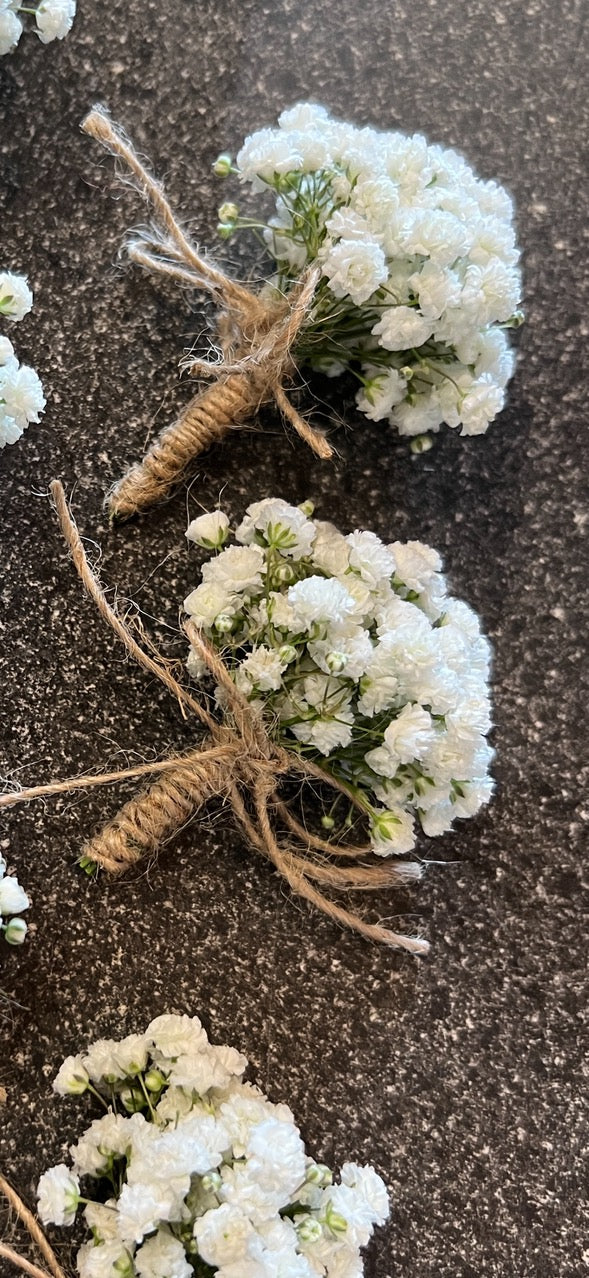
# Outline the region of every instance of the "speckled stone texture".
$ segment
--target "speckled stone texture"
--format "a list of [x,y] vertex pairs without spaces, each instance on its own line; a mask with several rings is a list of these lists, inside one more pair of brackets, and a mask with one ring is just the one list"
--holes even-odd
[[[1,62],[1,265],[28,271],[36,296],[34,313],[14,332],[19,355],[38,366],[49,403],[43,423],[1,456],[3,581],[1,586],[2,774],[26,784],[99,766],[113,768],[187,745],[194,736],[167,694],[128,661],[83,596],[45,496],[50,478],[63,477],[82,531],[100,546],[102,579],[137,604],[168,654],[182,654],[177,605],[196,582],[196,563],[183,538],[187,515],[222,498],[232,515],[257,496],[314,497],[322,516],[392,538],[419,537],[441,549],[455,591],[480,610],[495,647],[497,795],[489,811],[421,851],[434,862],[422,887],[410,896],[372,901],[373,910],[423,930],[432,940],[432,959],[420,962],[369,946],[291,899],[270,868],[249,853],[221,811],[185,831],[150,870],[128,882],[89,881],[74,868],[82,842],[133,788],[118,787],[13,811],[3,816],[0,847],[34,897],[28,944],[0,958],[0,1081],[9,1094],[0,1114],[3,1168],[25,1195],[78,1132],[85,1109],[53,1098],[49,1082],[63,1056],[99,1034],[120,1036],[165,1010],[200,1012],[215,1041],[234,1043],[249,1056],[256,1081],[293,1106],[311,1151],[326,1160],[373,1159],[391,1186],[395,1213],[366,1256],[367,1278],[472,1278],[482,1275],[574,1278],[586,1267],[581,1216],[583,942],[580,749],[587,717],[583,675],[584,396],[579,373],[586,335],[580,268],[585,213],[582,182],[584,4],[579,0],[483,0],[243,1],[215,0],[82,0],[74,31],[64,43],[43,48],[32,36]],[[115,185],[112,164],[77,127],[94,100],[106,102],[149,156],[202,243],[213,243],[217,204],[227,193],[209,174],[215,155],[301,97],[313,97],[358,122],[414,130],[463,149],[482,175],[503,180],[514,192],[524,250],[527,319],[508,408],[484,438],[462,441],[446,430],[431,453],[413,459],[405,443],[355,414],[350,384],[314,382],[315,421],[336,427],[337,465],[319,464],[267,414],[264,434],[240,433],[201,460],[195,480],[144,521],[112,532],[101,507],[104,492],[190,392],[177,376],[177,359],[205,330],[204,311],[117,260],[122,234],[143,215],[135,196]],[[242,268],[260,263],[242,249]]]

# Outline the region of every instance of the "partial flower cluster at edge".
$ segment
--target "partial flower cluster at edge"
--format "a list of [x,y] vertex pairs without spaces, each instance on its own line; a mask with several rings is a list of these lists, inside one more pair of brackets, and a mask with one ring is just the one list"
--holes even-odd
[[62,1097],[93,1093],[105,1111],[69,1149],[71,1164],[62,1163],[48,1170],[38,1182],[38,1210],[43,1223],[71,1227],[81,1206],[91,1237],[76,1254],[79,1278],[206,1278],[362,1278],[361,1250],[389,1213],[388,1193],[374,1168],[345,1162],[337,1181],[328,1167],[309,1158],[288,1105],[271,1103],[258,1088],[241,1080],[248,1061],[232,1047],[212,1046],[197,1017],[160,1015],[140,1034],[133,1034],[120,1041],[98,1040],[86,1053],[66,1058],[53,1084]]
[[[0,449],[17,441],[30,423],[37,423],[45,406],[45,400],[41,381],[33,368],[19,363],[12,344],[6,336],[0,335]],[[21,321],[32,308],[33,295],[24,276],[5,271],[0,273],[0,316],[13,323]]]
[[[235,533],[235,545],[225,546],[230,534],[230,519],[222,510],[198,517],[188,527],[187,538],[216,553],[202,567],[202,583],[185,599],[185,609],[219,651],[236,684],[275,740],[318,764],[338,781],[342,792],[322,821],[328,830],[349,822],[347,797],[367,814],[373,850],[381,855],[406,854],[416,846],[416,817],[426,835],[435,836],[449,830],[455,817],[471,817],[490,798],[493,786],[488,770],[494,753],[486,738],[491,725],[489,691],[490,648],[471,607],[449,595],[437,551],[419,542],[385,544],[371,531],[357,530],[346,536],[330,523],[312,518],[311,504],[296,508],[275,497],[251,504]],[[187,667],[196,678],[207,678],[206,669],[191,651]],[[216,695],[223,707],[222,689]]]
[[27,932],[27,925],[25,921],[20,915],[30,907],[30,900],[15,876],[6,873],[7,866],[4,858],[0,855],[0,932],[10,945],[17,946],[23,943]]
[[[76,0],[40,0],[40,4],[34,0],[30,3],[24,3],[20,0],[0,0],[0,56],[10,53],[15,49],[24,31],[27,27],[35,32],[44,45],[56,39],[63,39],[71,29],[76,11]],[[33,20],[29,26],[29,19]]]

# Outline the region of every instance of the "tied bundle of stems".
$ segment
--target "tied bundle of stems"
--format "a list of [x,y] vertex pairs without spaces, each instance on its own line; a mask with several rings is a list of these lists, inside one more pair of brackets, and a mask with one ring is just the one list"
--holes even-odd
[[126,247],[131,260],[153,273],[208,293],[219,307],[218,332],[222,355],[221,361],[190,360],[190,371],[193,376],[213,378],[213,385],[193,396],[176,421],[163,430],[142,459],[117,483],[107,499],[112,519],[124,520],[142,512],[166,496],[198,454],[252,417],[262,405],[274,401],[287,421],[320,459],[332,457],[332,449],[322,434],[311,427],[291,403],[284,388],[296,371],[291,351],[311,308],[321,271],[312,265],[286,294],[263,297],[229,278],[220,268],[206,259],[194,246],[176,220],[162,188],[140,160],[131,143],[102,109],[94,108],[81,127],[123,163],[127,175],[152,208],[158,226],[151,232],[137,232]]
[[[212,797],[220,797],[228,803],[249,844],[269,860],[293,891],[340,925],[351,928],[368,939],[424,955],[430,947],[422,938],[403,935],[340,905],[325,894],[325,890],[374,890],[393,885],[405,885],[412,877],[412,862],[382,863],[367,845],[335,844],[313,833],[298,819],[280,793],[280,785],[289,780],[316,786],[319,782],[344,795],[363,819],[365,812],[347,785],[313,762],[271,740],[259,718],[235,684],[225,664],[192,620],[184,624],[192,648],[223,692],[225,708],[220,720],[177,681],[164,657],[149,653],[137,642],[128,625],[109,604],[88,560],[60,481],[52,481],[51,490],[60,524],[81,580],[101,614],[136,662],[158,678],[178,700],[183,714],[192,713],[207,733],[205,744],[185,754],[110,773],[74,777],[0,796],[0,807],[151,774],[156,777],[149,788],[128,802],[84,848],[81,863],[84,868],[100,867],[116,876],[155,853],[181,830]],[[278,821],[286,833],[281,839],[275,831]]]

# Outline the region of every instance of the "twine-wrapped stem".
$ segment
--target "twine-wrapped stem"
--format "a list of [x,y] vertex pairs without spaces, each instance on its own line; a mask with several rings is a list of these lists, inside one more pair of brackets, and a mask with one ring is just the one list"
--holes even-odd
[[219,328],[223,357],[220,361],[192,360],[189,366],[193,375],[214,377],[214,384],[191,399],[178,418],[161,432],[140,463],[136,463],[112,489],[107,500],[112,517],[121,521],[141,512],[164,498],[184,474],[193,459],[232,430],[245,424],[262,405],[274,401],[285,419],[320,459],[328,459],[333,451],[322,434],[311,427],[292,405],[283,387],[295,374],[294,350],[298,336],[312,308],[320,275],[319,267],[313,265],[287,295],[263,297],[235,281],[200,253],[177,222],[162,187],[139,158],[130,141],[101,108],[95,108],[84,121],[81,127],[121,161],[137,189],[150,204],[157,218],[158,230],[139,231],[128,245],[129,257],[149,271],[209,293],[219,306]]

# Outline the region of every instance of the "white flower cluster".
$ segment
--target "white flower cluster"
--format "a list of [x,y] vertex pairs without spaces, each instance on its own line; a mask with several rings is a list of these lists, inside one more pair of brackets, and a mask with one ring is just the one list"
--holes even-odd
[[[11,342],[5,336],[0,336],[0,448],[15,442],[31,422],[38,422],[45,405],[42,384],[36,372],[28,366],[20,365]],[[33,296],[25,277],[8,272],[0,272],[0,316],[14,322],[21,321],[31,308]]]
[[[39,1213],[43,1222],[71,1226],[81,1200],[92,1237],[77,1253],[79,1278],[192,1278],[215,1274],[220,1278],[358,1278],[364,1273],[359,1251],[390,1212],[384,1183],[372,1167],[346,1163],[336,1184],[329,1169],[308,1157],[289,1107],[271,1103],[256,1087],[241,1080],[248,1061],[233,1048],[212,1046],[198,1018],[163,1014],[150,1023],[145,1034],[134,1034],[120,1041],[98,1040],[86,1054],[66,1059],[53,1084],[59,1095],[78,1095],[89,1090],[101,1098],[107,1110],[70,1149],[71,1168],[62,1163],[43,1174],[38,1185]],[[81,1199],[80,1180],[84,1178],[89,1186]]]
[[497,182],[480,180],[459,153],[427,142],[423,136],[381,132],[336,121],[320,106],[302,103],[280,115],[277,129],[265,128],[247,138],[232,168],[229,156],[220,157],[215,167],[219,174],[233,171],[257,190],[270,189],[276,194],[276,212],[267,223],[240,217],[236,205],[222,205],[220,230],[225,236],[242,227],[261,227],[278,269],[276,285],[283,292],[310,262],[319,260],[323,274],[313,310],[296,351],[298,360],[335,376],[349,368],[359,380],[358,407],[372,421],[389,420],[405,436],[438,430],[443,422],[467,435],[481,434],[503,406],[505,388],[515,364],[504,329],[519,324],[521,284],[511,198]]
[[14,946],[22,944],[27,932],[27,925],[24,919],[18,916],[29,907],[30,903],[29,899],[15,876],[6,874],[6,865],[4,858],[0,855],[0,931],[8,943]]
[[22,0],[0,0],[0,56],[10,52],[17,46],[24,29],[24,18],[33,15],[35,20],[35,30],[42,43],[46,44],[56,39],[63,39],[70,31],[76,11],[76,0],[42,0],[33,7]]
[[[448,594],[436,551],[418,542],[384,544],[372,531],[356,531],[344,537],[332,524],[311,518],[312,506],[295,507],[273,497],[251,505],[235,533],[236,544],[222,549],[229,535],[229,518],[221,512],[204,515],[189,524],[188,539],[219,552],[202,567],[202,583],[186,598],[184,607],[220,651],[237,686],[264,717],[269,732],[285,746],[319,763],[368,816],[373,848],[380,855],[405,854],[415,846],[415,815],[428,836],[447,832],[455,817],[471,817],[491,796],[492,782],[487,772],[494,752],[485,738],[491,726],[488,681],[490,649],[474,611]],[[191,655],[188,669],[199,678],[205,671]],[[322,821],[332,829],[336,820],[329,813]]]

